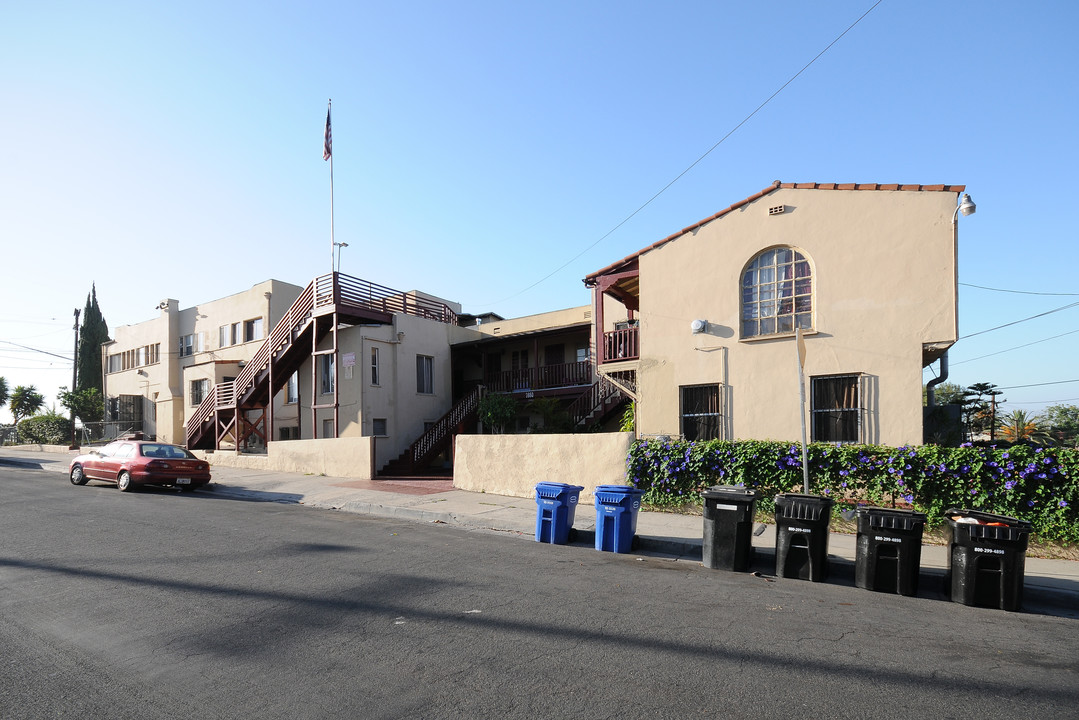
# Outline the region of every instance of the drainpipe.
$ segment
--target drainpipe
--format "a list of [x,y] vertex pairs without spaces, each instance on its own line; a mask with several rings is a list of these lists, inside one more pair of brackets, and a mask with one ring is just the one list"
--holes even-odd
[[949,375],[948,362],[948,353],[946,350],[940,359],[940,374],[938,377],[928,381],[926,385],[927,399],[927,407],[935,407],[935,386],[947,380]]

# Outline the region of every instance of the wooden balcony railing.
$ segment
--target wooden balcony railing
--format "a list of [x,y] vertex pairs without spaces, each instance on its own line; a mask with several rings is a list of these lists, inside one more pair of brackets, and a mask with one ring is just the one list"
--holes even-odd
[[430,300],[339,273],[333,273],[318,277],[315,281],[316,308],[332,304],[342,304],[356,306],[387,313],[401,313],[452,324],[457,324],[457,316],[448,306],[441,302]]
[[603,351],[602,362],[616,362],[627,360],[639,359],[640,355],[639,346],[639,328],[633,327],[603,333]]
[[488,375],[484,382],[490,392],[510,392],[586,386],[592,384],[592,363],[584,361],[505,371]]

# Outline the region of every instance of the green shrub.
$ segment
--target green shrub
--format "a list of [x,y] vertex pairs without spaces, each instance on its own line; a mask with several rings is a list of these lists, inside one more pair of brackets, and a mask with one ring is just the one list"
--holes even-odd
[[[1026,445],[975,447],[968,443],[956,448],[925,446],[892,448],[884,446],[812,444],[807,449],[810,472],[810,492],[835,498],[837,511],[861,504],[911,507],[927,515],[931,523],[942,523],[945,511],[953,507],[987,511],[1031,521],[1035,532],[1045,540],[1079,542],[1079,451],[1065,448],[1043,448]],[[716,484],[740,485],[760,491],[759,510],[772,512],[776,493],[803,491],[801,452],[798,444],[761,441],[664,442],[653,440],[634,442],[627,457],[627,482],[645,491],[644,502],[658,506],[675,506],[698,501],[701,490]]]
[[67,445],[71,442],[72,428],[69,418],[50,413],[44,415],[40,415],[20,421],[17,427],[21,442],[42,444]]

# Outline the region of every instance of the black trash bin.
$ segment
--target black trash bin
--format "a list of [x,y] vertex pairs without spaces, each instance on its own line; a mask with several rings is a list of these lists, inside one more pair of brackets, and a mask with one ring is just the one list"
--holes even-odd
[[828,570],[827,554],[831,513],[833,502],[831,498],[813,495],[788,493],[776,495],[776,576],[821,582],[827,578]]
[[1016,518],[973,510],[952,508],[945,512],[949,547],[946,589],[951,600],[965,605],[997,608],[1010,611],[1019,610],[1022,606],[1025,560],[1031,524]]
[[744,572],[749,569],[752,557],[752,531],[758,492],[735,486],[713,486],[702,493],[704,501],[704,529],[702,553],[703,564],[709,568]]
[[907,596],[917,595],[919,579],[922,539],[926,515],[912,511],[871,507],[857,509],[857,539],[855,581],[857,587],[875,591],[896,593]]

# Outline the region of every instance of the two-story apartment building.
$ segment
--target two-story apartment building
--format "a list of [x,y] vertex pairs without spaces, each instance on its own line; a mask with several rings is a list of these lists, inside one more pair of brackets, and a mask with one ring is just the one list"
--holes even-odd
[[795,184],[777,183],[584,278],[594,293],[594,328],[600,372],[636,398],[638,434],[706,438],[798,440],[801,431],[797,329],[802,332],[808,405],[805,413],[812,441],[896,444],[922,443],[922,368],[940,357],[957,339],[957,202],[964,186]]
[[164,299],[157,305],[158,317],[143,322],[114,328],[114,338],[102,346],[106,419],[120,427],[136,428],[147,434],[169,442],[184,443],[184,424],[214,385],[236,376],[261,345],[268,331],[290,306],[303,288],[276,280],[268,280],[236,294],[182,309],[176,299]]

